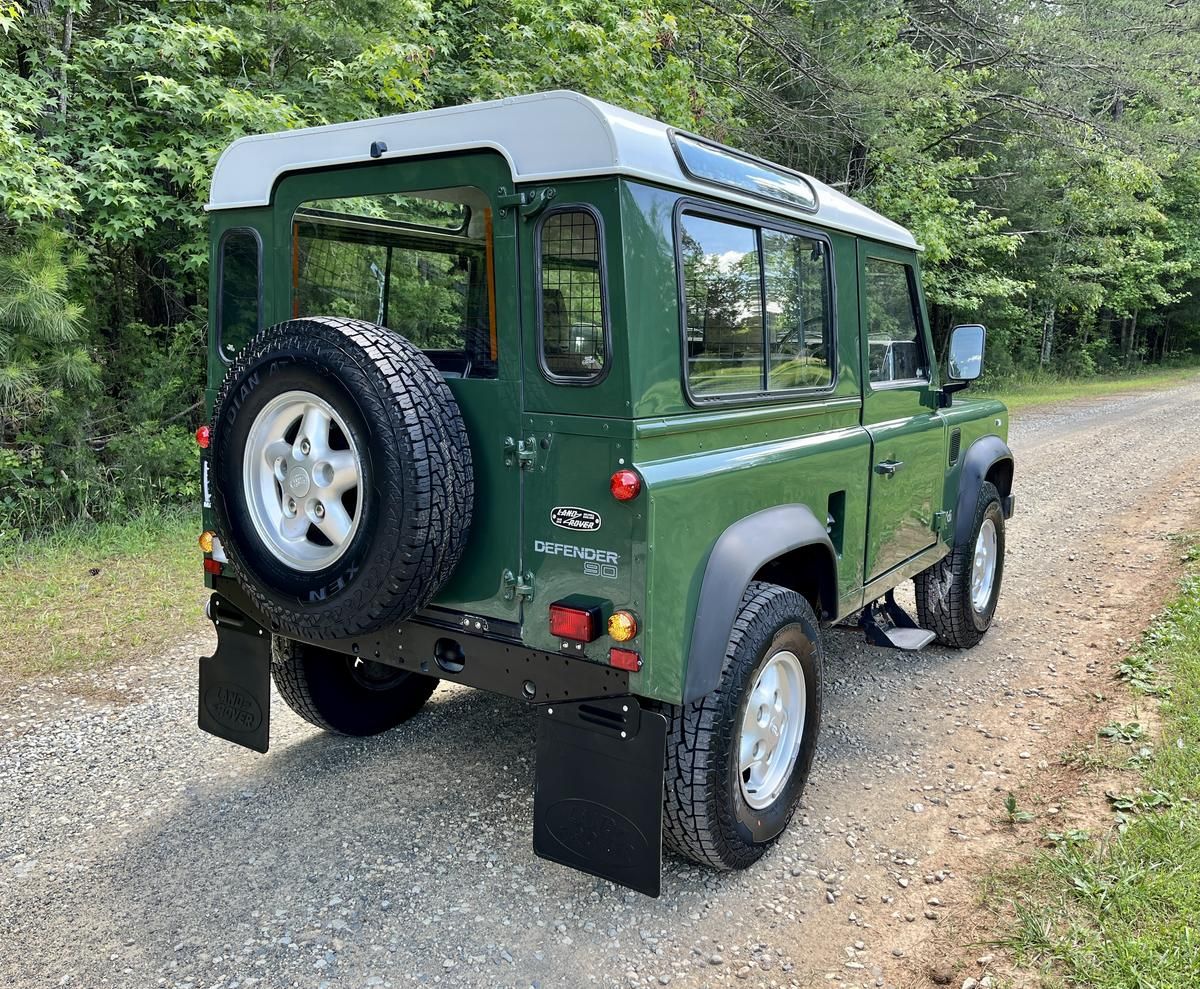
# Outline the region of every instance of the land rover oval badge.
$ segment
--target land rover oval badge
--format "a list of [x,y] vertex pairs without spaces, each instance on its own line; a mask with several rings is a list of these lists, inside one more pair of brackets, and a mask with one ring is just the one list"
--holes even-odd
[[602,524],[602,519],[599,513],[592,510],[570,506],[559,506],[552,509],[550,515],[551,523],[557,527],[573,531],[592,532],[599,530]]

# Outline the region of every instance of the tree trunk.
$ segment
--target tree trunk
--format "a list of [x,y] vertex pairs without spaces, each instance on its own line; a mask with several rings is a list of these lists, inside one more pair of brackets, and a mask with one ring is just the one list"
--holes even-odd
[[64,119],[67,111],[68,99],[67,65],[69,61],[73,39],[73,10],[68,6],[64,18],[62,48],[62,64],[59,71],[59,113]]
[[1044,314],[1043,327],[1043,332],[1040,363],[1043,367],[1047,364],[1052,356],[1055,330],[1055,320],[1056,310],[1054,306],[1050,306]]

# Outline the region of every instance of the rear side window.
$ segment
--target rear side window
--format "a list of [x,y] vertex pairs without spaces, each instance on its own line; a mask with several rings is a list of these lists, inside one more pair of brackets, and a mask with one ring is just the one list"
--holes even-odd
[[832,314],[830,302],[829,252],[825,241],[800,234],[684,213],[680,226],[680,252],[685,307],[686,371],[689,393],[696,398],[768,393],[830,387],[834,374],[831,359]]
[[541,358],[544,371],[549,378],[578,384],[593,383],[603,376],[608,360],[607,308],[605,304],[601,236],[596,218],[589,210],[574,207],[551,212],[542,222],[539,237],[539,298],[541,321]]
[[227,231],[221,238],[219,252],[219,289],[217,326],[220,352],[227,361],[259,331],[261,320],[261,243],[256,231],[249,228],[237,228]]
[[310,201],[300,205],[293,217],[292,295],[294,316],[327,315],[358,318],[393,329],[426,352],[446,377],[495,377],[497,370],[496,332],[489,291],[491,216],[484,193],[465,187],[415,195],[393,194]]
[[929,379],[929,366],[925,350],[924,337],[919,319],[914,269],[908,264],[868,257],[865,266],[866,281],[865,292],[867,315],[869,380],[873,383]]

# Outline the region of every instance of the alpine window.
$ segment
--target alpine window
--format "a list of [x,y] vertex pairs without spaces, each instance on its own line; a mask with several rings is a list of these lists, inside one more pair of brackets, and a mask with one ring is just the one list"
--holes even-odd
[[538,283],[540,323],[540,351],[542,367],[548,378],[566,383],[591,384],[602,378],[608,363],[608,326],[603,273],[601,233],[597,219],[590,210],[580,207],[568,207],[549,213],[541,222],[538,239]]
[[676,133],[671,136],[677,156],[684,171],[694,178],[737,191],[807,211],[816,211],[818,204],[815,187],[801,175],[722,146],[699,139]]
[[679,246],[685,320],[686,379],[689,394],[698,399],[829,388],[834,380],[829,246],[825,241],[805,234],[685,213],[680,217]]
[[242,227],[226,231],[220,239],[218,252],[219,288],[217,319],[217,335],[219,350],[224,360],[231,360],[238,350],[245,345],[260,328],[262,304],[261,243],[258,233],[251,228]]

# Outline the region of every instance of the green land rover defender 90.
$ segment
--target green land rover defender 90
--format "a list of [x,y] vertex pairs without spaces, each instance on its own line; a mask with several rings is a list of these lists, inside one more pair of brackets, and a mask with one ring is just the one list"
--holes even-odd
[[[211,188],[210,426],[201,428],[205,564],[218,647],[200,662],[199,727],[256,750],[267,751],[271,681],[293,711],[319,728],[358,736],[381,732],[417,714],[441,679],[523,699],[537,711],[534,849],[542,856],[657,896],[662,846],[718,870],[749,867],[786,828],[806,783],[817,740],[823,692],[822,626],[856,618],[871,643],[900,649],[973,646],[990,626],[1000,590],[1014,470],[1003,404],[951,399],[981,372],[985,332],[978,324],[955,327],[939,371],[922,295],[918,247],[909,232],[814,179],[572,92],[551,93],[237,140],[218,161]],[[894,587],[915,580],[916,620],[894,601]]]

